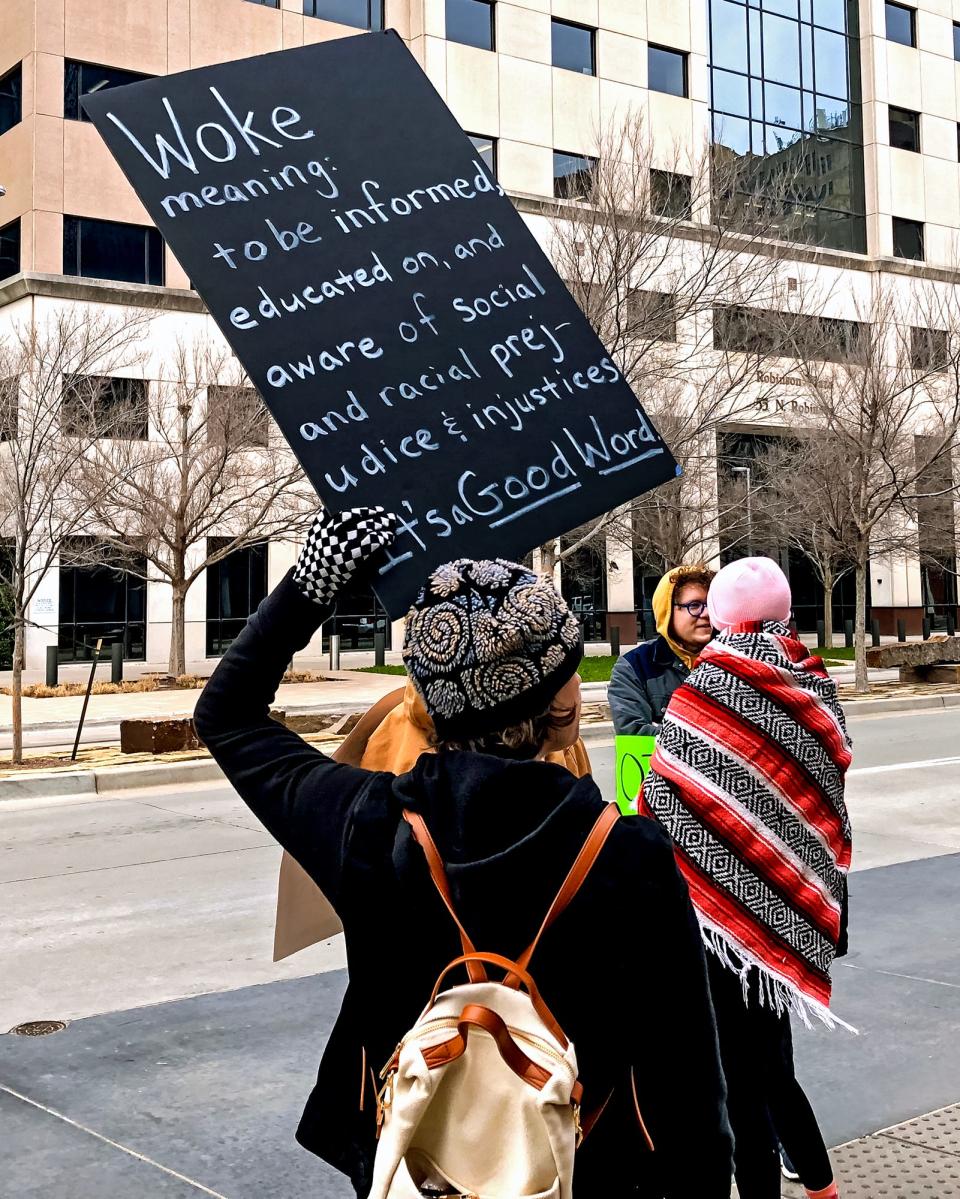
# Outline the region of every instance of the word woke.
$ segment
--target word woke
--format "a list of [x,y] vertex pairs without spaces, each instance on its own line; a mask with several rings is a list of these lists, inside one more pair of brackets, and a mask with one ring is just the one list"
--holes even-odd
[[[222,112],[214,114],[227,119],[209,120],[196,125],[188,140],[172,104],[165,95],[160,99],[169,121],[170,133],[154,132],[156,158],[114,112],[107,112],[107,117],[128,139],[156,173],[165,180],[171,177],[173,159],[193,174],[199,174],[200,169],[190,143],[195,142],[198,152],[210,162],[223,163],[234,161],[241,146],[258,158],[264,147],[282,149],[284,142],[255,128],[256,111],[250,109],[242,120],[215,86],[207,89]],[[296,110],[288,106],[273,107],[267,122],[272,133],[288,141],[302,141],[315,138],[315,130],[295,131],[302,119]]]

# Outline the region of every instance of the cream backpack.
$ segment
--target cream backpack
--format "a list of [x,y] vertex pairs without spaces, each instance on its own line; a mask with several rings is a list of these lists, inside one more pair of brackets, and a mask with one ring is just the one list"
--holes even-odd
[[[547,914],[533,942],[515,962],[495,953],[478,953],[455,912],[443,863],[421,815],[407,811],[403,814],[427,858],[432,878],[459,930],[464,951],[442,973],[423,1012],[381,1072],[382,1085],[377,1102],[378,1140],[370,1199],[421,1199],[424,1195],[454,1199],[571,1199],[574,1152],[593,1121],[579,1118],[582,1095],[574,1049],[543,1000],[526,969],[541,937],[577,894],[620,814],[616,804],[609,804],[600,815]],[[449,973],[464,965],[470,982],[440,991]],[[494,966],[505,973],[503,981],[489,980],[485,966]]]

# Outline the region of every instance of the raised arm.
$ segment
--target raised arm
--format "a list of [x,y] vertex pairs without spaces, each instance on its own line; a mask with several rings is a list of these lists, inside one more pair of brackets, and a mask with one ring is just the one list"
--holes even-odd
[[[324,517],[314,526],[298,566],[288,574],[262,604],[224,656],[200,697],[193,717],[197,732],[235,789],[270,833],[298,860],[336,907],[339,890],[341,851],[351,812],[358,799],[379,775],[336,762],[270,717],[269,708],[292,654],[303,648],[330,613],[336,592],[348,576],[339,564],[325,571],[324,560],[343,557],[329,551],[331,538],[367,509],[336,516]],[[364,550],[351,560],[356,568],[389,540],[392,518],[373,518],[373,529],[364,529]]]

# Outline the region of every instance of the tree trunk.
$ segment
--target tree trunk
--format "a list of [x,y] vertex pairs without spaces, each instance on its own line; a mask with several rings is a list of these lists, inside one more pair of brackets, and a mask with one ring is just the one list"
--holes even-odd
[[13,765],[20,765],[23,760],[22,691],[22,674],[24,663],[24,622],[22,613],[18,613],[14,620],[14,641],[11,688],[12,726],[12,749],[11,760]]
[[823,645],[828,648],[833,648],[833,621],[832,602],[835,583],[832,567],[826,565],[823,570],[824,597],[823,608],[824,638]]
[[557,560],[557,544],[556,540],[551,540],[540,546],[540,553],[541,559],[540,572],[552,578],[554,573]]
[[864,694],[868,692],[868,676],[866,656],[866,604],[867,574],[869,567],[869,558],[863,555],[858,555],[856,570],[856,601],[854,647],[855,655],[855,693]]
[[186,674],[185,647],[185,604],[187,589],[183,581],[172,583],[172,611],[170,649],[168,665],[168,673],[175,677]]

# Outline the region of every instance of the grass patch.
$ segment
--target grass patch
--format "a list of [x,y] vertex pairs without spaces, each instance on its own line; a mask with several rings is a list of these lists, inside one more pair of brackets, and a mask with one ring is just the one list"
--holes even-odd
[[376,666],[360,668],[355,668],[356,672],[367,673],[376,673],[380,674],[402,676],[407,674],[404,666],[400,665],[385,665],[381,666]]
[[851,662],[855,660],[855,651],[854,647],[837,646],[830,648],[820,646],[811,652],[825,659],[836,661],[849,661]]

